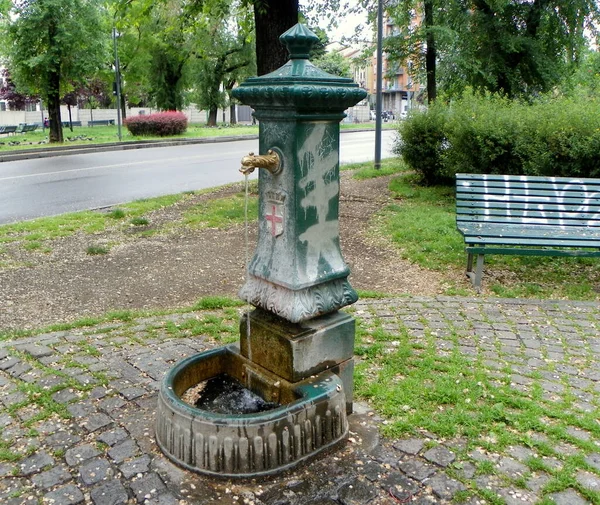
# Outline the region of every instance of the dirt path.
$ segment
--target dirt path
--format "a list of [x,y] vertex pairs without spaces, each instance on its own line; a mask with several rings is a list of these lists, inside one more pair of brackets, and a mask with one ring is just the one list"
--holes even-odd
[[[180,225],[168,230],[168,224],[179,218],[185,209],[203,199],[221,197],[240,191],[238,185],[219,189],[209,194],[196,195],[179,204],[150,214],[151,227],[160,229],[160,233],[147,237],[116,227],[99,234],[90,235],[82,233],[52,242],[50,253],[26,252],[20,247],[10,246],[1,259],[9,258],[16,267],[0,269],[0,329],[15,328],[32,328],[104,313],[110,310],[168,308],[189,305],[201,297],[211,295],[235,296],[244,279],[244,227],[239,226],[226,230],[193,230]],[[435,274],[421,269],[401,259],[395,249],[385,240],[369,236],[369,223],[377,211],[389,201],[387,186],[389,177],[357,181],[344,172],[342,179],[340,214],[342,250],[352,272],[350,280],[355,289],[377,291],[392,294],[404,293],[430,295],[440,292],[439,282]],[[85,251],[91,243],[114,244],[107,255],[90,256]]]

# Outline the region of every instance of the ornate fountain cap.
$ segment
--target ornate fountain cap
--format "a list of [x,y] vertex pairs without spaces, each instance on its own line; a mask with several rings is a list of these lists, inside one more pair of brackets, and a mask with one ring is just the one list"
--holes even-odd
[[279,37],[280,42],[287,47],[291,59],[308,59],[309,57],[310,51],[315,44],[319,42],[319,37],[312,32],[304,25],[299,23],[288,30]]
[[249,78],[232,92],[233,96],[241,102],[255,108],[257,118],[276,115],[287,116],[294,113],[304,116],[309,115],[314,116],[343,117],[343,111],[366,97],[366,92],[350,79],[330,74],[313,65],[308,59],[310,49],[320,39],[303,24],[297,24],[281,35],[280,39],[290,52],[290,61],[275,71],[262,76]]

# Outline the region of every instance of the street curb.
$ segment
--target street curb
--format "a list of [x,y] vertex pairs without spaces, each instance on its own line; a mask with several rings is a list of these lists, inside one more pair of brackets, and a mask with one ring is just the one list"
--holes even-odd
[[64,146],[53,148],[27,149],[22,151],[17,151],[8,154],[0,155],[0,163],[3,162],[71,155],[124,150],[129,150],[160,147],[168,147],[193,144],[201,144],[223,142],[229,142],[241,140],[253,140],[258,139],[258,135],[253,134],[251,135],[225,136],[223,137],[211,137],[161,141],[147,141],[121,142],[105,144],[99,144]]
[[[242,140],[255,140],[259,138],[259,134],[244,135],[194,138],[172,140],[166,140],[162,141],[158,140],[122,142],[103,144],[77,145],[22,150],[0,155],[0,163],[4,162],[72,155],[124,150],[129,150],[162,147],[170,147],[182,145],[230,142]],[[340,133],[355,133],[376,130],[369,128],[357,129],[341,130]]]

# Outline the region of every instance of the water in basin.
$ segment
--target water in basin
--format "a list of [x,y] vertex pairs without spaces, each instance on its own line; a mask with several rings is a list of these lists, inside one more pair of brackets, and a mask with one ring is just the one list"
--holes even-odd
[[280,406],[278,403],[265,401],[262,397],[249,390],[236,380],[227,374],[222,373],[204,382],[204,386],[195,404],[197,408],[216,413],[223,414],[252,414],[271,410]]

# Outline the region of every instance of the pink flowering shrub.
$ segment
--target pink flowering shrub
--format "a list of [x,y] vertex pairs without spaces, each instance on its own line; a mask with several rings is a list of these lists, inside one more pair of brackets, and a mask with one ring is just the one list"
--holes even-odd
[[124,124],[131,134],[137,136],[167,136],[180,134],[186,131],[187,127],[187,117],[182,112],[172,111],[129,117],[124,120]]

